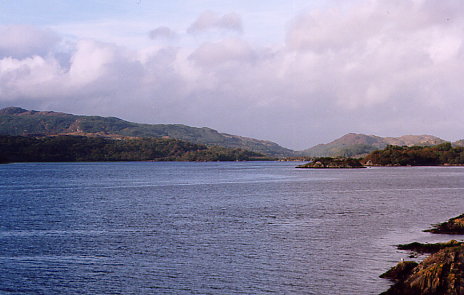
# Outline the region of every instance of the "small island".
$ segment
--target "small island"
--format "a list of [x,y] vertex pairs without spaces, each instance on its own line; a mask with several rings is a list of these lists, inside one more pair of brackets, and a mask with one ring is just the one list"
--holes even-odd
[[320,158],[315,158],[309,163],[297,166],[296,168],[308,168],[321,169],[342,168],[365,168],[358,159],[350,158],[342,158],[322,157],[318,157]]

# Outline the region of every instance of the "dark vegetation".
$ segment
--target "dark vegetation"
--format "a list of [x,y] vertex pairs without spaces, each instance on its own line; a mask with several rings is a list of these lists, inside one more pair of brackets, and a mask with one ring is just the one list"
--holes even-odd
[[450,247],[454,247],[459,246],[464,244],[455,240],[453,240],[443,243],[421,243],[415,242],[407,244],[402,244],[398,245],[398,249],[401,250],[407,250],[415,252],[420,254],[429,253],[433,253],[437,252],[442,249]]
[[[444,142],[433,146],[405,146],[387,145],[384,149],[372,151],[360,160],[360,165],[373,166],[427,166],[450,165],[464,165],[464,147],[460,146],[455,146],[448,142]],[[313,158],[310,163],[298,167],[301,168],[356,168],[360,166],[353,163],[357,159],[335,157],[337,158],[323,157],[321,158]],[[369,147],[365,145],[350,145],[351,150],[355,154],[368,151]],[[346,166],[341,162],[346,161]],[[348,155],[352,153],[344,153]],[[336,164],[340,161],[340,165]],[[359,149],[354,148],[359,146]]]
[[306,164],[298,166],[296,167],[299,168],[364,168],[364,167],[360,162],[358,159],[348,158],[337,158],[325,157],[321,157],[319,158],[315,158],[310,162]]
[[[307,168],[355,168],[363,166],[355,160],[348,157],[363,156],[362,164],[376,166],[409,166],[458,165],[464,165],[464,147],[460,147],[458,141],[453,145],[431,136],[405,136],[397,138],[384,138],[359,134],[348,134],[326,145],[319,145],[301,154],[284,148],[272,142],[221,133],[209,128],[199,128],[176,124],[142,124],[125,121],[114,117],[84,116],[46,111],[35,111],[14,107],[0,109],[0,135],[21,136],[31,137],[28,142],[34,146],[27,147],[26,139],[19,140],[15,143],[23,147],[19,150],[26,153],[21,157],[18,150],[6,158],[5,152],[0,151],[0,162],[7,162],[13,159],[43,159],[92,160],[108,160],[167,159],[200,161],[207,160],[222,160],[258,158],[263,154],[271,158],[296,157],[311,156],[329,154],[336,158],[314,158],[309,164],[301,166]],[[62,139],[60,144],[56,143],[57,139],[44,139],[51,136],[56,137],[65,135],[84,136],[88,139],[81,138],[79,144],[73,144],[70,139]],[[55,149],[59,154],[31,152],[38,149],[36,140],[40,140],[41,150],[57,144],[68,147]],[[162,147],[170,145],[163,141],[169,139],[178,143],[171,152],[161,151]],[[92,152],[83,152],[76,146],[83,146]],[[146,151],[156,144],[155,154]],[[246,149],[259,154],[247,154]],[[425,146],[408,146],[412,144],[419,144]],[[138,141],[130,142],[130,138]],[[122,140],[114,142],[114,138]],[[190,146],[195,146],[192,151]],[[339,155],[345,158],[335,157]]]
[[[464,165],[464,147],[453,147],[451,143],[447,142],[432,146],[398,146],[390,145],[382,150],[377,150],[370,153],[359,161],[353,158],[349,158],[337,157],[338,158],[325,157],[313,158],[309,164],[302,165],[297,168],[360,168],[364,165],[369,166],[426,166],[449,165]],[[464,230],[464,221],[463,228]]]
[[200,128],[177,124],[142,124],[130,122],[114,117],[86,116],[82,116],[56,112],[48,112],[31,111],[16,107],[10,107],[8,108],[0,109],[0,135],[25,136],[74,135],[96,135],[111,137],[117,136],[124,137],[157,138],[167,138],[176,139],[189,142],[211,146],[222,146],[228,148],[236,148],[248,150],[274,157],[292,156],[296,153],[273,142],[221,133],[215,130],[206,127]]
[[0,162],[47,162],[70,161],[235,161],[268,160],[271,159],[261,154],[241,149],[230,149],[222,147],[201,145],[173,139],[141,138],[143,139],[115,139],[99,137],[73,136],[64,135],[64,136],[31,137],[15,136],[0,136]]
[[380,166],[425,166],[448,165],[464,165],[464,147],[453,147],[449,142],[433,146],[414,146],[410,147],[402,146],[393,146],[391,145],[382,150],[374,151],[364,158],[362,162],[369,165]]
[[[406,146],[411,146],[415,145],[420,146],[432,146],[446,142],[438,137],[427,135],[407,135],[399,137],[381,137],[373,135],[358,134],[354,133],[349,133],[327,144],[320,144],[305,150],[302,153],[307,156],[318,157],[323,157],[327,156],[332,157],[353,157],[357,158],[365,156],[371,152],[376,150],[383,149],[389,145]],[[456,141],[455,145],[464,145],[461,143]]]

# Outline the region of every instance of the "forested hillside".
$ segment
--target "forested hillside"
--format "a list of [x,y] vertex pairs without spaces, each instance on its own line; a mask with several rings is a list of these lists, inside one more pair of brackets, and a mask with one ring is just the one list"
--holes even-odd
[[354,133],[349,133],[327,144],[320,144],[303,151],[304,155],[315,157],[323,157],[327,156],[334,157],[355,157],[364,156],[373,151],[384,148],[389,145],[406,146],[412,146],[416,145],[427,146],[432,146],[446,142],[445,141],[437,137],[429,135],[407,135],[399,137],[381,137],[373,135],[358,134]]
[[450,142],[437,145],[429,147],[425,146],[414,146],[410,147],[402,146],[387,146],[385,149],[372,152],[361,161],[365,164],[383,166],[423,166],[446,165],[464,165],[464,147],[453,147]]
[[229,148],[237,148],[249,150],[271,156],[291,156],[295,153],[288,149],[284,148],[273,142],[221,133],[215,130],[206,127],[200,128],[177,124],[142,124],[130,122],[113,117],[87,116],[83,116],[47,111],[31,111],[16,107],[8,107],[0,110],[0,135],[26,136],[45,135],[96,135],[108,137],[133,137],[168,138],[181,140],[199,144],[204,144],[210,146],[221,146]]
[[173,139],[157,139],[153,138],[133,139],[114,139],[98,137],[70,136],[36,137],[8,136],[0,136],[0,162],[45,162],[68,161],[235,161],[268,160],[271,159],[261,154],[240,149],[230,149],[222,147],[201,145]]

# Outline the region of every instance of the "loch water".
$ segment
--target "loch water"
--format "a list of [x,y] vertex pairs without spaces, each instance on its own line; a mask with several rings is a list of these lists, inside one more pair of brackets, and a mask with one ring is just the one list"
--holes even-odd
[[422,232],[431,225],[464,213],[464,167],[418,167],[317,170],[293,168],[300,163],[288,162],[176,163],[137,162],[118,163],[21,163],[0,165],[0,294],[378,294],[387,289],[391,283],[377,277],[409,254],[394,247],[399,243],[444,241],[461,236],[439,236]]

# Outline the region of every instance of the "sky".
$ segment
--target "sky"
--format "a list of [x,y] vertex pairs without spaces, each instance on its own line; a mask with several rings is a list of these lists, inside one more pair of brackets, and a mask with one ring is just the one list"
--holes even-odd
[[349,132],[389,136],[431,134],[453,142],[464,138],[464,5],[462,0],[291,0],[287,1],[229,0],[111,0],[0,0],[0,107],[15,106],[37,110],[49,110],[86,115],[112,116],[135,122],[155,124],[182,124],[216,129],[220,132],[273,141],[287,148],[301,150],[320,143],[327,143]]

